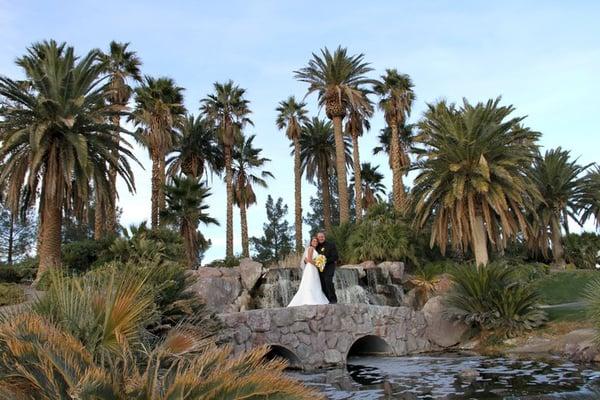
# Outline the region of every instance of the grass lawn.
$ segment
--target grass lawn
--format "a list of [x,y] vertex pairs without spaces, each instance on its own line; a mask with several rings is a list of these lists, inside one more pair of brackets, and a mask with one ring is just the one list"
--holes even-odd
[[[536,282],[542,298],[542,303],[550,305],[569,303],[582,301],[582,296],[586,286],[593,278],[600,278],[600,272],[593,270],[573,270],[575,271],[554,272]],[[563,310],[555,310],[561,314],[568,311]]]

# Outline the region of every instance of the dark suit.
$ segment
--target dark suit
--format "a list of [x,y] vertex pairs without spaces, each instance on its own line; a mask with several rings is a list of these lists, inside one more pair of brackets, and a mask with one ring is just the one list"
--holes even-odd
[[333,282],[336,265],[339,259],[337,249],[334,243],[326,241],[317,245],[317,252],[325,256],[327,260],[327,262],[322,272],[319,272],[322,290],[330,303],[337,303],[337,297],[335,292],[334,281]]

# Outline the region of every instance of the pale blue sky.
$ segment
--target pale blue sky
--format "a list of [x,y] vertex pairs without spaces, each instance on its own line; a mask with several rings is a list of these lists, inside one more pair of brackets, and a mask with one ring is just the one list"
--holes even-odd
[[[247,89],[255,124],[247,132],[257,134],[256,142],[272,160],[269,168],[276,176],[269,189],[257,191],[259,204],[250,210],[250,235],[260,235],[265,217],[264,204],[267,194],[282,196],[293,212],[293,174],[287,139],[274,126],[276,103],[292,94],[303,97],[305,85],[294,81],[292,71],[305,65],[312,52],[324,47],[347,46],[351,53],[364,53],[375,70],[372,75],[377,78],[386,68],[395,68],[413,77],[417,99],[411,119],[418,119],[425,104],[442,98],[458,102],[463,96],[473,102],[502,95],[505,102],[515,105],[517,115],[527,115],[526,124],[544,134],[542,144],[546,147],[563,146],[585,163],[597,161],[600,73],[600,1],[513,1],[493,2],[471,1],[304,1],[300,2],[266,1],[205,2],[195,1],[0,1],[0,74],[19,76],[13,61],[34,41],[51,38],[71,43],[80,54],[94,47],[106,48],[110,40],[129,41],[143,60],[143,72],[152,75],[168,75],[186,89],[186,104],[189,110],[197,112],[199,100],[209,92],[213,82],[232,79]],[[137,153],[147,169],[136,171],[138,191],[134,196],[120,191],[125,224],[149,219],[150,192],[149,165],[146,153],[141,150]],[[363,160],[380,164],[390,188],[390,175],[385,158],[370,156],[376,135],[383,124],[382,115],[378,112],[372,120],[373,131],[360,140]],[[215,179],[210,213],[225,223],[224,185]],[[206,259],[224,256],[224,228],[212,227],[202,230],[215,242]],[[308,198],[316,189],[304,184],[304,210],[308,209]],[[239,223],[236,209],[235,230],[236,250],[239,250]],[[307,99],[313,114],[318,113],[314,96]]]

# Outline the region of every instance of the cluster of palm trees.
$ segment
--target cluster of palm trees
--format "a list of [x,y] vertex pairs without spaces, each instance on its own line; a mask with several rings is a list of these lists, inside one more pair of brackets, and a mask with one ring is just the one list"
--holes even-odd
[[[431,245],[437,244],[444,253],[448,245],[461,252],[472,251],[478,265],[488,264],[489,248],[502,252],[510,240],[524,238],[530,247],[545,254],[551,249],[555,264],[565,264],[561,235],[561,225],[568,232],[568,219],[581,224],[593,216],[598,222],[600,201],[599,169],[590,169],[592,165],[580,166],[561,148],[540,155],[538,143],[540,134],[522,126],[523,118],[511,117],[513,106],[500,106],[500,98],[473,105],[466,101],[460,106],[442,101],[430,105],[416,127],[407,123],[415,97],[410,76],[388,68],[379,80],[367,78],[367,74],[372,71],[363,54],[349,56],[346,49],[339,47],[332,53],[327,49],[313,55],[307,66],[295,72],[296,79],[309,84],[307,94],[318,92],[318,101],[333,125],[333,139],[328,133],[332,124],[316,119],[308,120],[304,106],[292,97],[280,104],[277,124],[294,143],[296,182],[296,245],[301,246],[300,174],[304,171],[309,182],[319,177],[323,197],[325,226],[330,229],[330,176],[336,175],[338,187],[340,224],[350,220],[349,198],[346,177],[348,166],[353,169],[356,220],[360,221],[364,210],[381,199],[377,195],[384,192],[381,175],[368,163],[360,164],[358,138],[370,126],[369,119],[373,114],[373,104],[369,97],[375,95],[387,125],[379,136],[380,145],[372,153],[387,152],[393,179],[391,201],[396,211],[412,218],[416,229],[431,228]],[[418,171],[412,190],[407,193],[402,178],[411,170]],[[417,160],[412,164],[408,152],[413,152]]]
[[[218,222],[207,214],[206,198],[211,195],[204,179],[208,173],[225,174],[228,197],[228,256],[233,256],[232,207],[234,203],[241,209],[244,254],[248,255],[246,208],[257,202],[251,185],[264,185],[271,173],[260,170],[268,161],[253,144],[253,137],[243,138],[243,126],[252,123],[244,90],[230,82],[214,84],[214,92],[202,100],[200,116],[189,115],[184,104],[183,90],[171,78],[143,76],[140,71],[141,62],[136,53],[129,50],[129,44],[112,42],[108,51],[93,50],[82,57],[76,55],[73,47],[52,40],[33,44],[17,62],[25,77],[22,81],[0,76],[0,124],[1,160],[0,189],[7,204],[15,213],[39,204],[40,228],[38,237],[39,275],[50,268],[61,264],[61,234],[63,215],[73,213],[83,220],[92,206],[95,213],[95,238],[100,238],[116,233],[116,180],[119,175],[130,191],[136,191],[130,162],[137,162],[128,139],[136,140],[148,149],[152,165],[151,223],[154,229],[166,224],[178,228],[184,240],[190,266],[197,265],[199,251],[204,239],[197,229],[200,222],[207,224]],[[136,127],[132,132],[124,127],[124,120]]]
[[[224,176],[227,194],[226,231],[226,257],[233,257],[233,205],[240,209],[243,256],[249,256],[247,208],[256,203],[255,186],[265,187],[272,174],[263,168],[269,162],[254,145],[254,137],[244,133],[252,125],[250,103],[243,88],[230,81],[214,84],[213,92],[200,101],[199,115],[190,114],[184,105],[184,89],[169,78],[142,76],[140,58],[124,43],[111,42],[108,52],[93,50],[81,58],[75,55],[74,48],[50,40],[32,45],[17,62],[26,77],[20,81],[0,76],[0,164],[0,189],[7,204],[15,211],[39,205],[40,225],[38,251],[41,271],[60,265],[61,222],[65,211],[84,218],[90,206],[94,206],[96,239],[116,233],[116,182],[119,175],[130,191],[136,190],[130,162],[137,162],[128,139],[135,140],[147,147],[152,164],[151,227],[176,226],[183,237],[190,266],[195,266],[204,240],[197,225],[218,223],[208,213],[206,199],[210,196],[207,175]],[[393,177],[391,202],[396,211],[413,219],[416,228],[431,229],[431,242],[444,251],[448,245],[460,251],[472,250],[478,264],[488,263],[488,248],[501,250],[515,237],[525,237],[531,246],[546,251],[550,242],[556,263],[565,263],[560,238],[569,217],[581,223],[600,216],[600,170],[571,161],[568,152],[559,149],[540,156],[537,141],[540,135],[521,125],[523,118],[512,117],[513,107],[500,105],[499,99],[473,105],[465,101],[460,107],[443,101],[430,105],[417,125],[407,124],[415,97],[410,77],[390,68],[378,79],[369,78],[372,69],[363,54],[351,55],[341,46],[332,52],[326,48],[313,56],[305,67],[295,71],[295,78],[308,84],[307,95],[315,92],[328,120],[308,116],[307,105],[292,96],[278,103],[276,125],[292,142],[295,179],[295,247],[302,248],[302,176],[319,187],[323,203],[325,229],[332,229],[332,212],[339,212],[340,224],[351,221],[350,194],[354,194],[355,218],[359,221],[371,205],[384,200],[385,188],[378,167],[360,161],[358,138],[369,129],[376,103],[387,122],[372,153],[387,152]],[[408,192],[402,179],[411,170],[418,171],[412,190]],[[338,210],[332,209],[332,183],[337,183]],[[347,176],[349,170],[353,171],[349,187]],[[126,130],[124,120],[135,128]]]

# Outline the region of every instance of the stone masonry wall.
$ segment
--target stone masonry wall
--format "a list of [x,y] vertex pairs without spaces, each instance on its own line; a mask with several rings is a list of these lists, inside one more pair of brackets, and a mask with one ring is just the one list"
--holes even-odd
[[275,309],[262,309],[223,314],[219,315],[226,326],[222,339],[232,344],[236,353],[244,351],[260,345],[272,345],[280,346],[292,352],[298,357],[300,366],[307,369],[344,365],[351,346],[362,337],[373,335],[382,339],[390,346],[392,354],[398,356],[435,350],[436,346],[426,338],[427,323],[423,312],[404,307],[377,306],[361,304],[337,304],[333,305],[307,306]]

